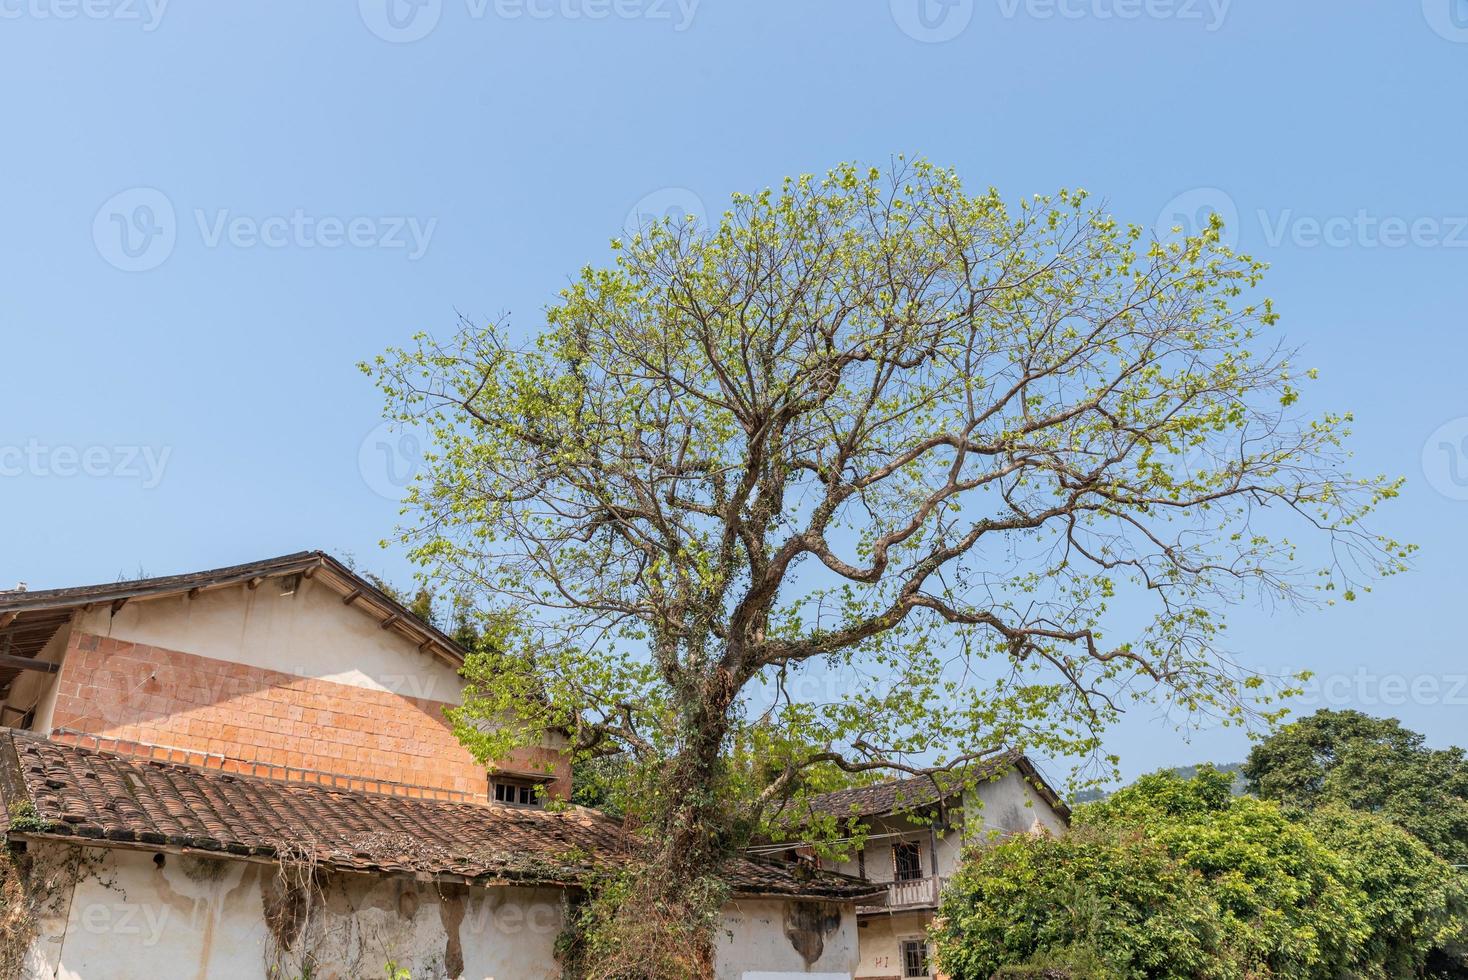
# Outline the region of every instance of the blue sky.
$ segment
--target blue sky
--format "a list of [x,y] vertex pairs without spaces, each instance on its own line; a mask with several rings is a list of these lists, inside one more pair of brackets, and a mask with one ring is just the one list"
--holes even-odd
[[[1126,220],[1164,227],[1212,208],[1234,217],[1240,247],[1273,263],[1267,286],[1283,314],[1282,330],[1323,377],[1306,391],[1310,408],[1356,411],[1358,470],[1407,475],[1410,487],[1385,526],[1423,547],[1416,569],[1349,608],[1299,614],[1243,608],[1233,619],[1233,645],[1248,664],[1318,670],[1313,703],[1398,715],[1438,743],[1462,742],[1468,698],[1461,564],[1468,542],[1468,101],[1468,1],[1326,2],[1314,0],[924,0],[742,0],[383,0],[207,4],[160,0],[0,0],[0,76],[7,85],[0,173],[0,328],[7,371],[0,393],[0,583],[44,587],[198,569],[307,548],[324,548],[403,580],[411,573],[399,554],[376,549],[397,515],[392,492],[412,454],[376,431],[380,400],[354,364],[415,332],[503,314],[527,333],[570,274],[607,256],[606,242],[633,214],[721,208],[729,194],[850,159],[883,164],[893,152],[922,153],[1010,197],[1084,186]],[[1127,772],[1244,754],[1242,735],[1205,730],[1187,744],[1154,719],[1137,715],[1114,734]]]

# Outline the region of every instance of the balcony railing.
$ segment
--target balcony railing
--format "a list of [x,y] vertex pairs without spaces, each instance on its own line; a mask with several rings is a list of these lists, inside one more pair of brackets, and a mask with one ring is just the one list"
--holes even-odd
[[937,907],[944,882],[942,876],[931,876],[925,878],[903,881],[895,881],[888,884],[887,904],[883,906],[864,906],[857,909],[861,913],[911,910]]

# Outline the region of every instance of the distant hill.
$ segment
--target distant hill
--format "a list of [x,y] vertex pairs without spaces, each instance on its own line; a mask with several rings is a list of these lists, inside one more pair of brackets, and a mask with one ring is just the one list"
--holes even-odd
[[[1231,774],[1233,778],[1232,793],[1237,797],[1245,794],[1245,781],[1242,771],[1243,761],[1224,764],[1213,764],[1218,771]],[[1076,794],[1073,802],[1078,803],[1096,802],[1109,796],[1111,792],[1097,789],[1089,789]],[[1186,779],[1194,778],[1201,764],[1177,767],[1166,770]]]

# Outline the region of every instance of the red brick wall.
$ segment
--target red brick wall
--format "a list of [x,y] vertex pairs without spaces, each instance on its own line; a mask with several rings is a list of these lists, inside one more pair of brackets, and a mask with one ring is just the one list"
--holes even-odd
[[[486,799],[486,772],[456,740],[443,716],[444,702],[316,679],[74,631],[60,669],[52,727],[61,737],[100,743],[97,747],[288,779],[305,780],[406,795]],[[508,769],[527,770],[555,760],[555,793],[569,793],[569,764],[554,751],[538,750],[506,763]],[[98,737],[81,739],[77,732]]]

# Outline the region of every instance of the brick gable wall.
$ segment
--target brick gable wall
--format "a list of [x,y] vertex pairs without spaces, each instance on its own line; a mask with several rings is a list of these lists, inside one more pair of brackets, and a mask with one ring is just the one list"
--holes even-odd
[[[268,776],[413,796],[481,800],[487,797],[486,772],[454,737],[443,715],[446,702],[292,674],[74,631],[61,667],[51,728],[59,736],[103,748]],[[569,763],[553,749],[529,750],[504,764],[508,770],[538,770],[553,763],[555,795],[570,793]]]

